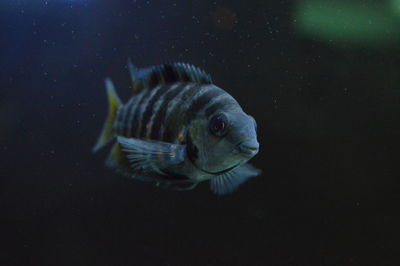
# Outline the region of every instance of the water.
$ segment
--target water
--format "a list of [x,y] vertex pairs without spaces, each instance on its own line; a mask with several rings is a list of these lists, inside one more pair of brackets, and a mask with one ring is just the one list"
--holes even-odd
[[[400,77],[398,1],[351,1],[334,3],[321,1],[187,1],[104,1],[100,0],[72,1],[4,1],[0,5],[1,86],[0,93],[0,151],[0,265],[308,265],[399,265],[399,203],[398,172]],[[130,97],[129,80],[126,64],[128,57],[138,66],[180,61],[192,63],[206,70],[217,84],[232,94],[257,121],[261,151],[251,162],[263,171],[263,175],[246,183],[234,194],[222,197],[214,196],[205,182],[191,192],[175,192],[154,187],[149,184],[126,179],[104,167],[105,151],[94,155],[90,152],[100,130],[107,111],[103,82],[105,77],[112,77],[123,100]]]

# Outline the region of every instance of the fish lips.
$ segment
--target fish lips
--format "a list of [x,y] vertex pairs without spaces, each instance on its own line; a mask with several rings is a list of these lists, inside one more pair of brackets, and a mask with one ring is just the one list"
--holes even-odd
[[252,157],[256,155],[258,153],[259,149],[259,143],[257,142],[251,141],[253,142],[244,141],[246,142],[242,142],[237,145],[237,149],[241,155],[245,156],[246,157]]

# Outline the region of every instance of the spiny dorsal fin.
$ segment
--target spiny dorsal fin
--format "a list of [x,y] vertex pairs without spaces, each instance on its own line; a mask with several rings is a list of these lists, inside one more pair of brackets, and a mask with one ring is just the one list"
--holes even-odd
[[127,65],[131,79],[132,83],[133,92],[136,93],[140,90],[140,82],[138,78],[138,70],[136,66],[132,63],[131,59],[128,59],[128,63]]
[[138,69],[128,60],[128,68],[132,79],[134,92],[138,92],[143,88],[151,88],[161,84],[168,84],[178,82],[191,82],[203,84],[211,84],[212,80],[210,76],[204,71],[197,67],[196,66],[184,63],[176,63],[164,64],[142,69]]

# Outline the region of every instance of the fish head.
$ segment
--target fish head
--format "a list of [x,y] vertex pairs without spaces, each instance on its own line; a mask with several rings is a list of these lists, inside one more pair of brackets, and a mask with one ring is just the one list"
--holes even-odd
[[259,144],[257,139],[256,128],[257,126],[254,118],[240,109],[238,110],[220,110],[205,118],[197,123],[197,128],[195,136],[193,138],[198,149],[198,153],[196,165],[206,172],[214,174],[223,173],[239,166],[245,163],[257,154],[259,149]]

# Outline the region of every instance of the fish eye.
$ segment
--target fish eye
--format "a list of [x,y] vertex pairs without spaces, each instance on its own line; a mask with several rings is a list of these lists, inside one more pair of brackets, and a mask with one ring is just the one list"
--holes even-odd
[[226,134],[228,127],[228,118],[222,113],[221,113],[212,117],[209,124],[209,128],[212,134],[220,137]]

